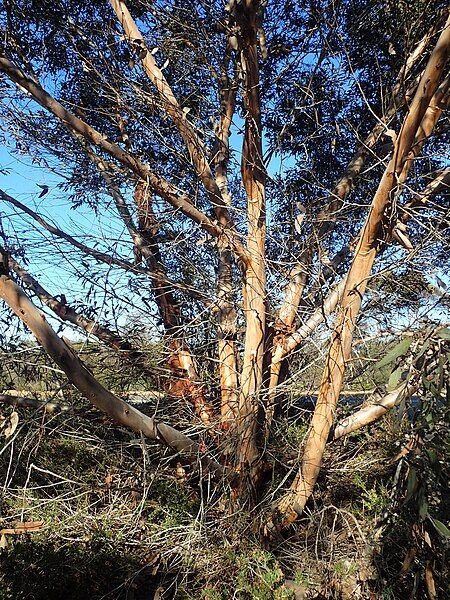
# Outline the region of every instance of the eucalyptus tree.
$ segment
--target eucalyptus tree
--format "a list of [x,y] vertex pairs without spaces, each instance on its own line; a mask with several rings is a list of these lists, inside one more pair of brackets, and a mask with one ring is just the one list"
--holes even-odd
[[[230,483],[233,501],[252,504],[260,497],[262,476],[269,463],[265,451],[277,410],[282,410],[284,385],[309,339],[320,348],[328,335],[329,347],[322,355],[323,378],[295,479],[277,503],[268,528],[288,525],[301,514],[314,489],[328,440],[333,439],[334,416],[354,344],[354,331],[381,313],[388,327],[402,329],[402,320],[382,309],[393,297],[403,304],[405,278],[443,272],[448,262],[448,128],[450,23],[445,2],[397,3],[386,1],[336,3],[246,0],[222,2],[93,0],[89,2],[1,1],[0,84],[3,143],[59,177],[51,195],[72,208],[74,222],[88,214],[95,233],[67,231],[60,223],[61,210],[52,213],[48,185],[40,184],[39,198],[18,199],[18,190],[0,190],[3,269],[0,294],[8,307],[23,321],[84,396],[120,422],[192,458]],[[43,235],[38,252],[51,263],[58,248],[58,266],[75,275],[93,297],[101,285],[109,306],[131,311],[152,322],[165,347],[165,391],[170,397],[190,401],[209,438],[200,445],[175,428],[149,419],[102,387],[70,348],[49,326],[27,296],[31,295],[61,318],[112,347],[150,378],[144,354],[125,334],[98,318],[87,294],[78,308],[69,299],[81,289],[48,289],[22,264],[37,252],[35,238],[20,231],[22,218]],[[337,424],[338,437],[385,414],[378,410],[354,415],[351,426]],[[408,381],[386,399],[385,409],[417,390],[416,381]]]

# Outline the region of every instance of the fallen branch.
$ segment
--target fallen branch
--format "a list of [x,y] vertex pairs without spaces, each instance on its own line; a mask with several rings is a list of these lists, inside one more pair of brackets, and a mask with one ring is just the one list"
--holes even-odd
[[15,524],[13,528],[6,528],[0,530],[0,535],[15,535],[33,532],[34,531],[38,531],[44,527],[44,521],[30,521],[28,522],[19,522]]
[[4,403],[14,407],[35,409],[37,410],[42,409],[52,414],[58,411],[65,412],[72,412],[73,408],[69,405],[51,401],[43,401],[30,397],[17,396],[6,394],[0,394],[0,403]]
[[220,476],[224,475],[224,468],[209,457],[202,455],[198,444],[171,426],[161,423],[146,415],[113,394],[99,383],[93,375],[84,365],[70,346],[56,334],[47,322],[44,315],[39,311],[12,279],[5,275],[0,275],[0,296],[12,310],[30,330],[47,353],[66,374],[69,380],[92,404],[123,425],[143,435],[168,447],[195,462],[199,462],[205,471]]
[[410,398],[419,388],[419,384],[405,382],[394,390],[378,400],[371,402],[353,414],[339,422],[334,429],[332,436],[331,441],[335,441],[359,429],[376,421],[397,405],[403,400]]

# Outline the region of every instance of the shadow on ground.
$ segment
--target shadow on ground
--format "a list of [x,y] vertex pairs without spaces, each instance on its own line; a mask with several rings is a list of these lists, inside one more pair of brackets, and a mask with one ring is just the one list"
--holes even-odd
[[140,563],[135,557],[118,554],[105,543],[88,542],[89,544],[78,543],[56,548],[48,542],[37,542],[30,539],[14,541],[0,556],[0,600],[126,600],[141,600],[153,598],[157,585],[157,578],[152,575],[152,568],[145,564],[144,560]]

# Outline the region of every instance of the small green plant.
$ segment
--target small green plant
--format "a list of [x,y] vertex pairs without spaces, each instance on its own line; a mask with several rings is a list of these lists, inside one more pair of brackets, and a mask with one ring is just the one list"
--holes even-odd
[[382,483],[374,483],[372,487],[369,484],[360,474],[356,473],[353,476],[353,482],[361,492],[361,498],[364,512],[373,516],[379,515],[388,504],[389,496],[386,486]]
[[294,424],[289,426],[286,431],[285,436],[286,442],[290,445],[294,447],[299,447],[303,442],[308,430],[308,426],[305,422],[300,424]]
[[393,590],[391,586],[387,586],[384,590],[381,591],[381,597],[380,595],[381,600],[393,600],[395,599],[395,595]]
[[299,570],[295,572],[294,578],[294,582],[300,586],[304,587],[305,588],[310,588],[313,584],[309,576],[302,571]]
[[236,580],[236,588],[239,595],[236,597],[248,600],[288,600],[293,597],[291,591],[283,587],[284,576],[278,563],[271,553],[262,550],[256,549],[247,555],[241,555],[237,558],[238,568]]
[[343,577],[354,575],[357,571],[357,565],[348,561],[339,561],[334,565],[333,569],[336,574]]

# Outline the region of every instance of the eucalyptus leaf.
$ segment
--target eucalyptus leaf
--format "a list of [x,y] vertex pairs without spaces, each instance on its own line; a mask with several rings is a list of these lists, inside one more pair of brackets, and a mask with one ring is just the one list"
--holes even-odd
[[399,367],[391,373],[388,383],[387,390],[389,392],[393,391],[397,386],[400,380],[403,373],[403,368]]
[[436,332],[436,335],[442,339],[445,340],[450,340],[450,328],[446,327],[444,327]]
[[450,539],[450,531],[446,525],[440,521],[436,519],[430,517],[430,520],[438,533],[447,539]]
[[423,488],[421,488],[419,496],[419,516],[421,520],[425,519],[428,513],[428,503]]
[[405,354],[409,348],[412,342],[412,338],[405,338],[400,342],[382,359],[375,365],[377,368],[381,368],[391,363],[401,356]]
[[406,500],[409,500],[412,496],[416,488],[417,483],[417,479],[416,470],[412,467],[411,467],[408,474],[407,483],[407,489]]

